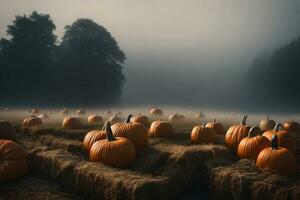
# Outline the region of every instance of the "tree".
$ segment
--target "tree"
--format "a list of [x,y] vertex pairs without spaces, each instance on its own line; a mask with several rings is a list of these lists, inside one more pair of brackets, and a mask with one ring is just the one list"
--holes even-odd
[[120,100],[121,90],[123,84],[125,80],[122,70],[122,65],[126,59],[124,54],[120,49],[116,41],[104,27],[99,25],[92,20],[88,19],[79,19],[70,26],[66,26],[64,35],[58,51],[58,60],[60,68],[60,82],[63,86],[61,93],[65,94],[65,101],[67,102],[79,104],[102,104],[115,103]]
[[48,89],[51,87],[51,77],[47,76],[53,65],[56,37],[53,33],[55,26],[49,15],[44,14],[40,14],[34,11],[30,15],[16,16],[12,24],[7,26],[7,34],[10,39],[1,39],[0,44],[0,66],[2,87],[1,98],[2,100],[10,103],[36,101],[50,97]]

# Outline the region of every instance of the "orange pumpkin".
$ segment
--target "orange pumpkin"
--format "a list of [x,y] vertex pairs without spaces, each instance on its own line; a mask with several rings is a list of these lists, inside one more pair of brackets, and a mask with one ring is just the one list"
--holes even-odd
[[279,147],[278,144],[278,138],[276,133],[273,134],[271,141],[271,147],[266,148],[260,152],[257,158],[256,163],[257,166],[262,169],[269,168],[273,170],[279,171],[280,173],[290,175],[295,173],[297,169],[297,162],[293,152],[283,147]]
[[71,117],[67,117],[63,120],[62,127],[67,128],[74,129],[78,129],[82,128],[82,124],[78,118],[73,117],[69,116]]
[[[258,127],[252,127],[249,132],[248,137],[243,138],[238,147],[237,154],[241,159],[251,159],[256,160],[259,153],[264,149],[268,147],[269,147],[270,141],[265,137],[260,135],[256,135],[255,132],[259,132],[260,131]],[[257,131],[254,129],[258,129]]]
[[113,125],[112,126],[111,128],[115,137],[123,137],[128,139],[132,142],[136,149],[137,150],[138,150],[142,149],[148,146],[148,134],[146,129],[141,123],[135,122],[130,122],[131,118],[132,115],[129,115],[126,120],[125,123],[117,123]]
[[78,109],[77,111],[76,109],[76,113],[79,115],[83,115],[86,114],[86,111],[82,109]]
[[0,120],[0,139],[3,139],[14,140],[16,136],[16,133],[12,125],[8,122],[4,120]]
[[300,131],[300,127],[299,123],[298,123],[294,121],[286,121],[285,123],[284,121],[283,127],[286,131],[297,132],[299,132]]
[[190,138],[192,143],[196,144],[207,143],[211,143],[215,142],[216,136],[216,134],[214,130],[215,129],[209,128],[205,126],[207,124],[204,124],[200,126],[195,126],[192,130]]
[[132,118],[132,122],[138,122],[142,124],[146,127],[149,127],[150,126],[150,122],[147,116],[141,115],[141,112],[140,114]]
[[216,121],[216,119],[213,120],[213,121],[206,124],[206,127],[214,129],[214,131],[218,134],[224,135],[225,134],[225,130],[222,124],[221,123]]
[[274,120],[270,119],[269,118],[267,115],[266,119],[261,120],[259,126],[262,131],[272,130],[276,124]]
[[263,136],[267,137],[270,141],[271,141],[273,134],[277,133],[276,134],[278,138],[278,144],[281,148],[282,147],[286,148],[290,150],[294,153],[296,153],[296,145],[294,140],[291,134],[291,132],[283,130],[281,131],[279,131],[279,127],[281,127],[283,126],[279,123],[277,123],[274,128],[273,130],[270,130],[263,133]]
[[92,125],[93,124],[103,124],[104,122],[102,117],[96,114],[97,115],[92,115],[88,117],[88,124]]
[[32,115],[29,117],[24,119],[23,122],[23,127],[32,127],[39,126],[43,125],[43,123],[42,119],[33,115]]
[[225,141],[226,145],[230,148],[235,152],[236,152],[239,144],[241,140],[245,137],[247,137],[249,131],[251,127],[246,125],[246,123],[247,115],[241,119],[241,121],[239,125],[234,125],[229,128],[226,133],[225,137]]
[[128,139],[121,137],[119,137],[115,138],[110,127],[110,122],[108,121],[106,125],[106,129],[107,139],[101,140],[98,141],[93,144],[90,150],[89,157],[90,161],[95,162],[101,162],[105,164],[113,166],[122,168],[127,167],[133,163],[136,157],[136,152],[133,144]]
[[85,137],[83,141],[83,148],[85,152],[89,153],[92,146],[95,142],[106,138],[106,134],[105,129],[106,124],[105,124],[102,129],[103,130],[93,130],[89,132],[85,135]]
[[153,115],[158,116],[162,116],[163,115],[163,111],[160,109],[156,108],[152,108],[150,111],[150,114]]
[[22,147],[18,144],[10,140],[0,140],[0,183],[2,183],[16,179],[25,175],[27,171],[27,167],[26,154]]
[[114,114],[114,116],[110,117],[109,120],[112,125],[117,123],[121,123],[123,121],[116,115],[118,114]]
[[167,137],[171,136],[175,134],[175,132],[172,126],[169,122],[165,121],[158,120],[153,122],[152,123],[149,130],[149,136],[154,137]]
[[35,115],[33,114],[39,114],[40,113],[39,109],[35,108],[33,110],[32,108],[31,114]]

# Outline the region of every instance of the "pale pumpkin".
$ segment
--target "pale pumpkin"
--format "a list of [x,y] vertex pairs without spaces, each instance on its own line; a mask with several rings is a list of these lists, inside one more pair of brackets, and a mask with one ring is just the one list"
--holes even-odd
[[259,126],[262,131],[272,130],[275,126],[276,124],[274,120],[270,119],[269,118],[267,115],[266,119],[261,120]]
[[116,114],[113,115],[115,116],[110,117],[109,120],[112,125],[117,123],[121,123],[123,121],[117,116],[117,112]]
[[152,108],[150,111],[150,114],[156,116],[162,116],[163,115],[163,111],[160,109],[156,108]]

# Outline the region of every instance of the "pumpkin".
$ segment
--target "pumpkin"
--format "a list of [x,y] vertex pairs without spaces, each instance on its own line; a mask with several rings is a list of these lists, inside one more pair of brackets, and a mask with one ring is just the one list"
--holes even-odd
[[180,114],[176,113],[169,116],[169,121],[174,122],[182,121],[184,118],[184,116],[182,115],[178,115]]
[[117,112],[116,114],[113,115],[115,116],[110,117],[109,120],[112,125],[117,123],[121,123],[123,121],[117,116]]
[[44,119],[48,119],[50,117],[45,113],[38,115],[39,118]]
[[163,115],[163,111],[160,109],[156,108],[152,108],[150,111],[150,114],[156,116],[162,116]]
[[141,123],[135,122],[130,122],[132,115],[130,114],[127,118],[125,122],[126,123],[117,123],[113,125],[112,126],[111,128],[113,133],[115,137],[123,137],[129,139],[133,144],[137,151],[144,148],[148,146],[148,134],[146,129]]
[[296,132],[300,131],[300,127],[299,123],[298,123],[294,121],[286,121],[285,123],[284,121],[283,128],[287,131]]
[[[249,132],[248,135],[248,137],[243,138],[238,147],[237,154],[241,159],[251,159],[256,160],[259,153],[264,149],[268,147],[269,147],[270,141],[265,137],[260,135],[256,135],[255,132],[259,132],[260,131],[258,127],[252,127]],[[255,130],[256,128],[257,130],[257,131]]]
[[269,118],[267,115],[266,119],[261,120],[259,125],[260,129],[264,131],[271,130],[273,129],[276,124],[274,120],[270,119]]
[[69,113],[69,111],[65,108],[59,112],[63,115],[68,115]]
[[40,110],[39,112],[39,109],[35,108],[33,110],[32,108],[31,114],[39,114]]
[[288,149],[295,153],[296,153],[296,145],[294,140],[292,136],[290,131],[286,131],[286,130],[279,131],[279,127],[281,127],[283,126],[279,123],[277,123],[274,128],[273,130],[270,130],[263,133],[263,136],[267,137],[270,141],[271,141],[273,134],[276,133],[278,139],[278,145],[281,147],[287,148]]
[[168,121],[164,121],[159,120],[154,122],[153,121],[149,129],[149,136],[154,137],[167,137],[171,136],[175,134],[175,132],[172,126]]
[[192,143],[196,144],[207,143],[211,143],[215,142],[216,137],[216,131],[215,133],[214,129],[206,127],[206,124],[204,124],[200,126],[199,125],[194,127],[191,132],[191,134],[190,138]]
[[8,122],[4,120],[0,120],[0,139],[3,139],[14,140],[16,136],[16,133],[11,123]]
[[222,124],[221,123],[216,121],[216,120],[215,118],[212,122],[208,122],[206,125],[206,127],[214,129],[214,131],[218,134],[224,135],[225,134],[225,130]]
[[106,124],[105,124],[102,129],[103,130],[93,130],[87,133],[84,138],[83,143],[83,150],[88,153],[89,153],[92,146],[95,142],[106,138],[106,134],[105,129]]
[[136,152],[133,144],[128,139],[121,137],[117,137],[115,138],[113,134],[110,125],[110,124],[109,120],[106,124],[106,129],[107,139],[101,140],[98,141],[93,144],[90,150],[89,156],[89,160],[93,162],[101,162],[105,164],[113,166],[122,168],[127,167],[133,163],[136,157]]
[[241,140],[245,137],[247,137],[249,131],[251,127],[246,125],[246,123],[247,115],[241,119],[241,121],[239,125],[234,125],[229,128],[226,133],[225,138],[225,142],[228,147],[232,150],[236,152],[236,151]]
[[133,117],[131,121],[134,122],[138,122],[142,124],[146,127],[149,127],[150,126],[150,122],[147,116],[141,115],[141,113],[138,114],[140,115],[138,115],[134,117]]
[[96,114],[97,115],[92,115],[88,117],[88,124],[103,124],[104,122],[103,123],[103,118],[100,116]]
[[71,117],[66,117],[63,121],[62,126],[65,128],[76,129],[80,129],[82,127],[82,123],[81,122],[78,118],[73,117],[69,116]]
[[83,115],[86,114],[86,111],[82,109],[78,109],[77,111],[76,109],[76,113],[79,115]]
[[260,152],[258,156],[256,161],[256,165],[261,169],[270,168],[270,169],[278,171],[283,174],[290,175],[295,173],[297,169],[297,162],[295,156],[292,151],[283,147],[279,147],[278,144],[278,138],[276,133],[275,132],[272,136],[271,143],[271,147],[266,148]]
[[195,114],[195,117],[196,119],[205,118],[205,116],[202,112],[198,112],[200,113]]
[[34,115],[30,115],[30,117],[24,119],[23,122],[23,127],[30,127],[39,126],[43,125],[43,122],[41,118],[37,117]]
[[10,140],[0,140],[0,183],[2,183],[19,178],[26,174],[27,170],[26,152],[23,149],[20,145]]

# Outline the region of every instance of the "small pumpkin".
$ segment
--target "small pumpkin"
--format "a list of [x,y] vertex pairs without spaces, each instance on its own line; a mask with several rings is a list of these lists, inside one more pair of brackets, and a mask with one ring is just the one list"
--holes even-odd
[[59,112],[63,115],[68,115],[69,113],[68,109],[65,108]]
[[279,171],[280,173],[290,175],[295,173],[297,169],[297,162],[295,156],[292,151],[283,147],[279,147],[278,142],[278,138],[276,133],[275,132],[272,136],[271,143],[271,147],[266,148],[260,152],[257,158],[256,163],[257,166],[262,169],[269,168],[273,170]]
[[0,183],[4,183],[21,177],[25,175],[27,171],[28,167],[27,169],[26,153],[22,147],[18,144],[10,140],[0,140]]
[[34,115],[30,115],[30,117],[24,119],[23,122],[23,127],[32,127],[39,126],[43,125],[43,122],[41,118],[37,117]]
[[150,126],[150,122],[147,116],[141,115],[141,113],[138,114],[140,115],[138,115],[134,117],[133,117],[131,121],[134,122],[138,122],[142,124],[146,127],[149,127]]
[[258,127],[252,127],[249,132],[248,137],[243,138],[238,147],[237,154],[241,159],[251,159],[256,160],[259,153],[264,149],[268,147],[269,147],[270,141],[265,137],[260,135],[256,135],[255,131],[256,132],[258,132],[260,131]]
[[113,125],[112,126],[111,128],[115,137],[123,137],[128,139],[132,142],[136,149],[137,150],[143,149],[144,148],[148,146],[148,134],[146,129],[141,123],[135,122],[130,122],[132,115],[130,114],[127,118],[125,122],[126,123],[117,123]]
[[284,130],[294,132],[298,132],[300,131],[300,127],[299,123],[296,122],[292,120],[290,121],[288,121],[284,122],[283,126]]
[[63,120],[62,127],[67,128],[74,129],[78,129],[82,128],[82,125],[81,121],[77,118],[70,116],[68,117],[67,117]]
[[270,130],[263,133],[263,135],[271,141],[273,134],[277,133],[276,134],[278,139],[278,144],[281,148],[282,147],[286,148],[290,150],[294,153],[296,153],[296,145],[294,140],[292,136],[290,131],[283,130],[279,131],[279,127],[281,127],[283,126],[279,123],[277,123],[274,128],[273,130]]
[[121,123],[123,121],[117,116],[117,112],[116,114],[113,115],[115,116],[110,117],[109,120],[112,125],[117,123]]
[[106,124],[105,124],[102,129],[103,130],[93,130],[89,132],[85,135],[85,137],[83,141],[83,150],[88,153],[89,153],[92,146],[95,142],[106,138],[106,133],[105,128]]
[[160,109],[156,108],[152,108],[150,111],[150,114],[156,116],[162,116],[163,115],[163,111]]
[[267,115],[266,119],[261,120],[259,126],[262,131],[272,130],[275,126],[276,124],[274,120],[270,119],[269,118]]
[[214,131],[218,134],[224,135],[225,134],[225,130],[222,124],[222,123],[216,121],[216,120],[215,118],[212,122],[208,122],[206,125],[206,127],[214,129]]
[[88,124],[92,125],[93,124],[103,124],[104,122],[102,117],[97,114],[93,115],[92,115],[88,117]]
[[182,121],[184,118],[184,116],[177,113],[173,114],[169,116],[169,121],[174,122]]
[[191,132],[191,134],[190,138],[192,143],[196,144],[207,143],[211,143],[215,142],[216,138],[216,131],[215,133],[214,129],[206,127],[206,124],[204,124],[200,126],[199,125],[194,127]]
[[106,129],[107,139],[101,140],[98,141],[93,144],[90,150],[89,156],[89,160],[93,162],[101,162],[105,164],[113,166],[122,168],[127,167],[133,163],[136,157],[136,152],[133,144],[128,139],[121,137],[117,137],[115,138],[110,127],[110,123],[109,120],[106,124]]
[[16,138],[16,134],[15,130],[12,125],[12,124],[4,120],[0,120],[0,139],[14,140]]
[[202,112],[198,112],[200,113],[195,114],[195,118],[198,119],[205,118],[205,116]]
[[172,126],[168,121],[164,121],[159,120],[154,122],[153,121],[149,129],[149,136],[154,137],[167,137],[171,136],[175,134],[175,132]]
[[83,115],[86,114],[86,111],[82,109],[78,109],[77,111],[76,109],[76,113],[79,115]]
[[31,112],[31,114],[35,115],[33,114],[39,114],[40,113],[39,109],[35,108],[33,108]]
[[230,148],[235,152],[236,152],[239,144],[244,137],[248,137],[247,136],[251,127],[246,125],[247,114],[241,120],[240,124],[238,125],[234,125],[229,128],[226,133],[225,137],[225,141],[226,145]]

